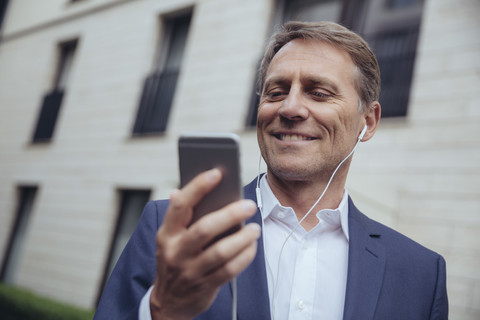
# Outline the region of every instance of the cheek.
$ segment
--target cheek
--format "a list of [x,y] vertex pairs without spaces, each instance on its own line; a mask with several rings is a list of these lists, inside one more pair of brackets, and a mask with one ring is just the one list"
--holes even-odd
[[276,111],[277,108],[274,105],[265,103],[260,103],[259,107],[258,108],[258,122],[259,124],[263,123],[267,123],[273,120],[277,112]]

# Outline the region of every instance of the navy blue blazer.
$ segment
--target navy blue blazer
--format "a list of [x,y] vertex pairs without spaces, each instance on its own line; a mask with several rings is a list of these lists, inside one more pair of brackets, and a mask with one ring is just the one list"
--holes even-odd
[[[446,288],[446,269],[444,259],[438,254],[424,247],[393,230],[370,219],[360,212],[349,198],[349,259],[344,316],[343,320],[386,320],[405,320],[448,319],[448,302]],[[147,204],[135,230],[120,258],[106,286],[99,303],[94,319],[137,319],[140,300],[154,281],[155,272],[156,233],[162,222],[168,205],[168,200],[152,201]],[[263,241],[260,237],[258,244],[258,252],[253,262],[237,277],[238,303],[238,320],[270,319],[269,301],[264,256]],[[221,288],[212,306],[195,319],[211,320],[215,319],[222,320],[231,318],[232,294],[230,284],[225,284]],[[245,198],[256,200],[255,183],[251,182],[244,190]],[[260,211],[249,220],[262,225]]]

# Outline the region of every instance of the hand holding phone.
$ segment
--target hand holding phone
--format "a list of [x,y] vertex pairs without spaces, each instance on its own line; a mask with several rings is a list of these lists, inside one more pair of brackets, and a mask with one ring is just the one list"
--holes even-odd
[[215,237],[233,226],[238,225],[255,214],[256,210],[255,202],[248,200],[237,201],[203,217],[188,227],[192,212],[202,198],[220,184],[221,178],[219,170],[209,170],[198,175],[180,190],[174,190],[170,196],[170,203],[156,237],[156,276],[150,300],[152,319],[171,319],[193,318],[208,309],[217,294],[220,287],[244,270],[255,257],[258,239],[260,235],[260,226],[255,223],[250,223],[233,234],[216,242],[211,242]]
[[[180,174],[182,189],[173,191],[170,197],[170,204],[156,238],[156,277],[150,298],[152,318],[192,318],[208,309],[212,303],[221,285],[235,277],[247,267],[255,257],[260,230],[260,226],[253,222],[244,227],[240,227],[243,221],[253,216],[256,211],[255,203],[250,200],[238,200],[243,198],[240,178],[238,137],[231,134],[184,134],[179,141]],[[221,171],[222,177],[217,170],[205,171],[216,167]]]

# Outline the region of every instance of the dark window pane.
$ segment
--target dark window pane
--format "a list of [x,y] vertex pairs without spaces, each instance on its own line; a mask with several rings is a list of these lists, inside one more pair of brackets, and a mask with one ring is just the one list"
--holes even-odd
[[389,7],[394,9],[399,8],[403,8],[418,4],[423,2],[423,0],[388,0],[387,4],[388,6]]
[[[2,30],[3,20],[5,16],[6,10],[7,12],[8,2],[10,1],[6,0],[1,0],[0,3],[0,30]],[[1,31],[0,33],[0,40],[1,38]]]
[[18,191],[19,195],[15,220],[13,227],[11,230],[9,242],[3,262],[1,276],[1,281],[7,283],[11,284],[15,283],[17,271],[21,261],[26,236],[31,213],[35,197],[38,188],[34,186],[29,186],[27,187],[20,187]]
[[61,105],[63,100],[65,89],[67,85],[70,73],[72,67],[73,59],[78,40],[70,40],[59,45],[59,51],[60,55],[54,83],[54,89],[45,95],[42,103],[33,137],[33,142],[46,142],[50,141],[53,135],[57,120]]
[[337,21],[340,17],[343,2],[335,0],[298,0],[296,1],[287,1],[285,4],[283,21],[285,22],[290,20],[305,21]]
[[54,86],[56,88],[62,88],[60,89],[66,88],[70,76],[73,59],[74,55],[77,45],[77,40],[73,40],[64,43],[60,45],[60,59],[57,70],[57,73]]
[[386,33],[376,34],[369,42],[375,51],[381,71],[382,76],[380,102],[382,106],[382,117],[392,117],[405,116],[407,113],[407,109],[413,72],[418,34],[418,28],[412,28]]
[[134,134],[156,133],[165,131],[167,126],[168,119],[179,73],[179,71],[166,71],[162,73],[156,73],[148,77],[145,81],[142,95],[138,113],[134,129]]
[[36,127],[33,138],[33,142],[41,142],[50,141],[53,135],[58,115],[63,98],[64,94],[64,90],[55,90],[45,95],[40,111],[38,118]]
[[377,57],[380,67],[382,79],[380,101],[382,108],[382,117],[402,117],[407,115],[411,84],[413,76],[415,57],[423,7],[423,0],[410,1],[370,0],[365,2],[364,14],[360,32],[371,46]]
[[137,135],[157,133],[161,133],[166,131],[169,116],[174,96],[177,81],[181,66],[191,19],[191,13],[174,18],[166,19],[164,27],[165,31],[164,38],[166,43],[162,45],[162,51],[158,53],[159,57],[166,57],[165,60],[158,58],[159,64],[158,69],[145,80],[136,120],[133,130],[133,135]]
[[100,297],[101,293],[121,254],[132,234],[142,213],[144,207],[149,200],[151,191],[149,190],[120,190],[120,197],[121,203],[116,226],[114,234],[112,238],[111,247],[107,262],[102,285],[99,296]]
[[189,29],[191,17],[190,15],[173,20],[171,23],[171,30],[170,43],[167,57],[165,67],[166,70],[178,70],[180,69],[186,44],[187,37]]

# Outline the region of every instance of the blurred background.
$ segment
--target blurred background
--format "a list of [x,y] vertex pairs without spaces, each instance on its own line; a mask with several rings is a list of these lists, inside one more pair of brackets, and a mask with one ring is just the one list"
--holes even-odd
[[382,73],[382,121],[374,139],[361,145],[356,152],[347,186],[358,207],[368,215],[440,253],[446,258],[451,319],[480,319],[480,1],[475,0],[140,0],[2,0],[0,6],[0,241],[1,281],[53,299],[86,308],[95,308],[99,295],[147,200],[168,197],[170,191],[178,186],[177,139],[182,131],[231,131],[240,135],[242,142],[242,176],[245,184],[257,175],[259,153],[256,140],[256,71],[267,39],[278,24],[291,19],[309,21],[328,20],[342,23],[364,36],[377,54]]

